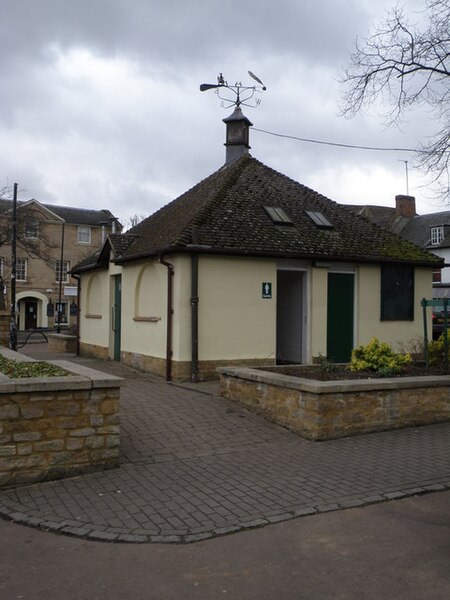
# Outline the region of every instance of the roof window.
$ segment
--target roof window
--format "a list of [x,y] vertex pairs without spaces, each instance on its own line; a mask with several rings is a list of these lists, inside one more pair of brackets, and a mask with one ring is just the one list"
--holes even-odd
[[305,211],[308,216],[315,224],[317,226],[321,228],[333,228],[333,226],[326,218],[321,212],[311,211]]
[[267,213],[273,222],[278,225],[294,225],[292,220],[283,209],[279,207],[275,207],[265,206],[264,208]]

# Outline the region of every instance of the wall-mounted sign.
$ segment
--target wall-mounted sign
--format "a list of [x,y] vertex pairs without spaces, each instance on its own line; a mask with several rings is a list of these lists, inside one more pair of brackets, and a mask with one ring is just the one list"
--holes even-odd
[[271,299],[272,297],[272,283],[270,282],[263,282],[262,285],[262,298],[265,299]]
[[67,296],[77,296],[77,286],[64,286],[64,295]]

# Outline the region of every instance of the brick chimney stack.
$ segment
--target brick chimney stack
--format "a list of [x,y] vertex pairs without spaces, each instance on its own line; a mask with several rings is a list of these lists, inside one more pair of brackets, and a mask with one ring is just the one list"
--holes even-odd
[[411,218],[417,215],[416,211],[415,197],[407,195],[395,195],[396,207],[396,212],[397,216]]
[[232,114],[223,120],[226,125],[226,164],[232,163],[250,150],[249,141],[249,127],[253,125],[248,118],[244,116],[241,109],[237,106]]

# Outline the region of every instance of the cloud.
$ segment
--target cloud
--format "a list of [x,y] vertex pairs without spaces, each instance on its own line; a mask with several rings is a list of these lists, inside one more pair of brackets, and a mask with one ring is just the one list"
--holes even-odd
[[[0,186],[17,180],[30,198],[70,205],[109,208],[124,221],[134,214],[151,213],[220,167],[224,161],[225,128],[221,120],[230,114],[213,92],[199,93],[199,83],[213,82],[220,71],[231,82],[252,83],[247,74],[249,68],[268,85],[258,109],[243,109],[257,128],[301,137],[373,145],[416,145],[430,130],[430,121],[423,113],[404,125],[404,131],[383,128],[379,119],[362,115],[350,122],[338,117],[339,77],[356,34],[363,35],[391,2],[387,0],[375,3],[364,0],[267,1],[207,0],[152,2],[144,0],[80,0],[71,3],[58,0],[7,0],[5,17],[0,24]],[[359,196],[363,203],[377,190],[377,197],[392,198],[403,184],[404,166],[398,159],[410,157],[342,150],[296,142],[254,131],[250,134],[253,156],[331,197],[342,200]]]

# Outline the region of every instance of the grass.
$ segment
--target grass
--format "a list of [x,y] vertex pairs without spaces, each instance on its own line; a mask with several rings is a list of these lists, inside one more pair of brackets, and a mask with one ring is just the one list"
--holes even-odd
[[0,372],[9,377],[10,378],[45,377],[65,376],[69,375],[69,372],[61,368],[44,361],[27,362],[8,359],[0,355]]

